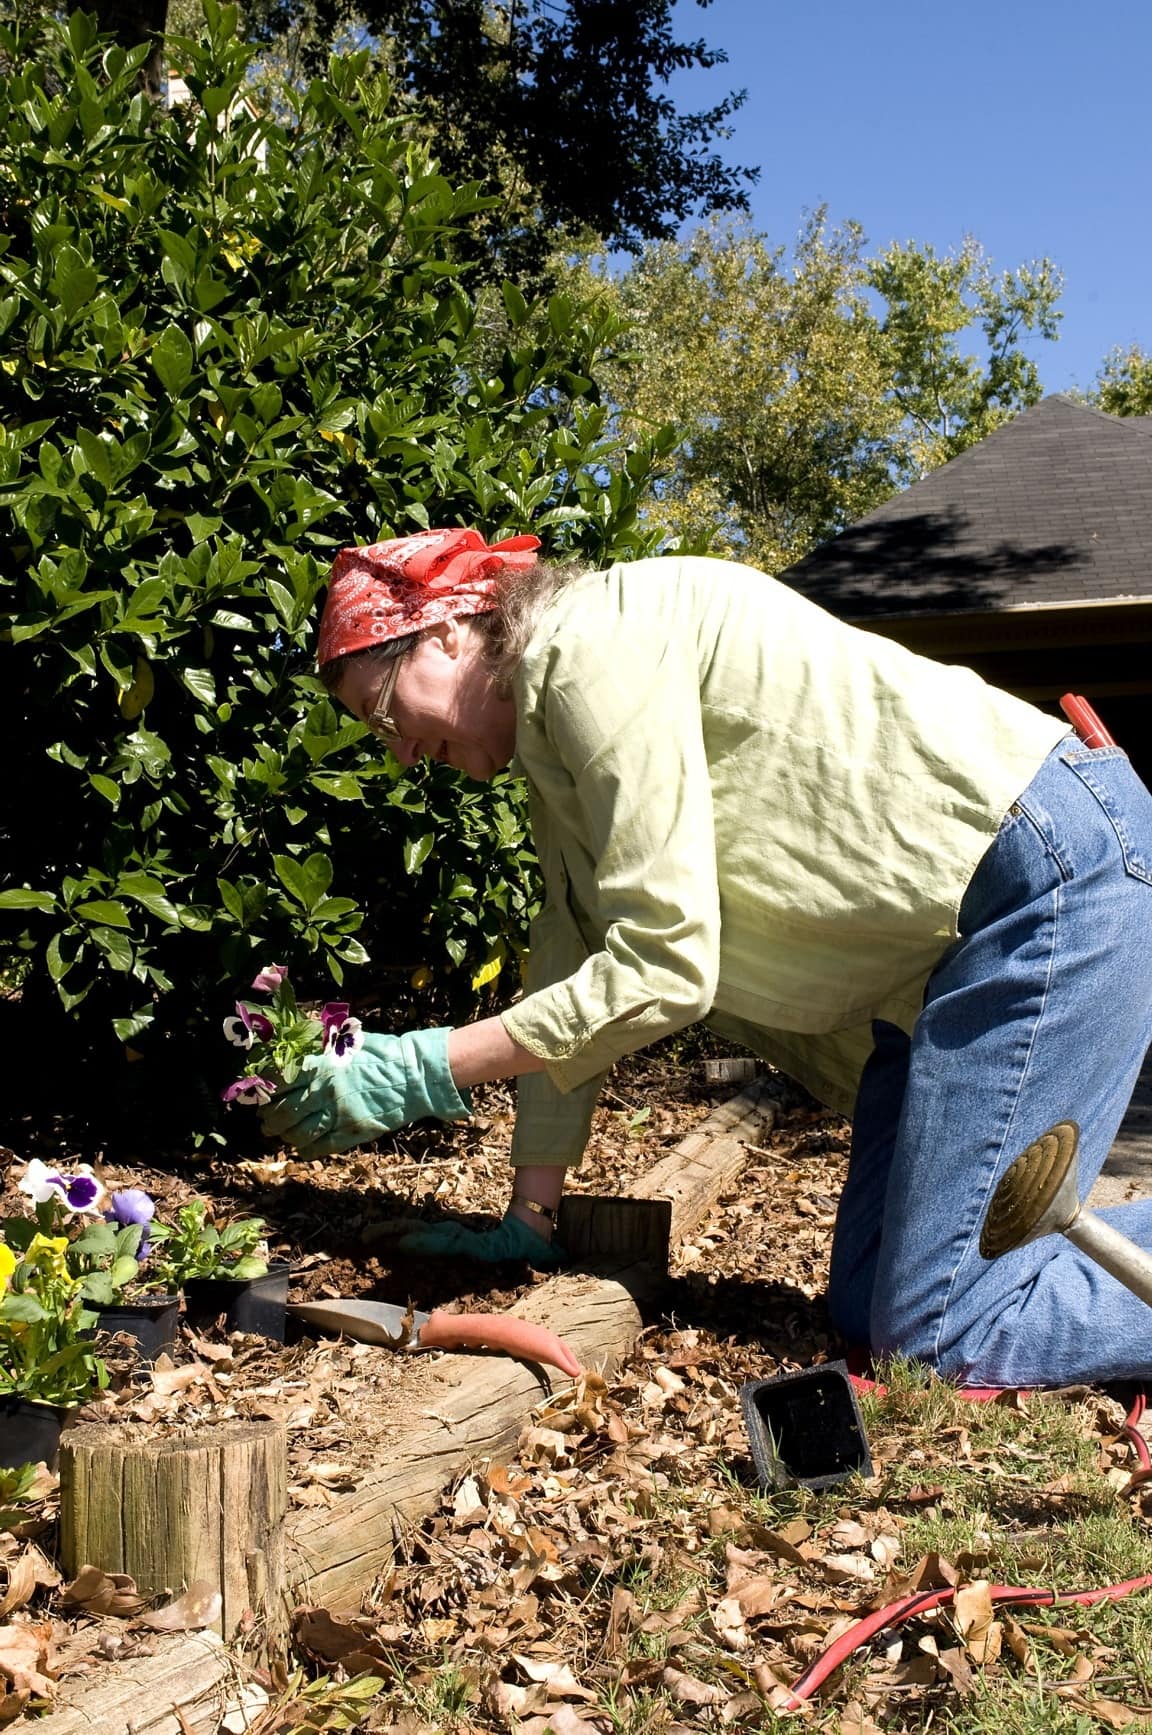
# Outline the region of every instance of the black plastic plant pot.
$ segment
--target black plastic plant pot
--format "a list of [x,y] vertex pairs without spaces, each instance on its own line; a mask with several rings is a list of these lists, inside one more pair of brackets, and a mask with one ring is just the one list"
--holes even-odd
[[243,1281],[224,1278],[188,1279],[183,1286],[186,1315],[189,1324],[199,1329],[213,1325],[223,1316],[226,1329],[264,1337],[277,1342],[284,1342],[286,1333],[286,1309],[291,1268],[286,1264],[272,1266],[263,1276]]
[[863,1422],[846,1363],[835,1361],[772,1379],[745,1383],[740,1392],[741,1407],[760,1486],[771,1491],[797,1485],[820,1490],[857,1474],[871,1476],[872,1464]]
[[174,1294],[144,1296],[98,1311],[97,1330],[135,1339],[139,1359],[152,1363],[160,1354],[171,1352],[176,1346],[179,1311],[179,1296]]
[[50,1470],[56,1467],[62,1428],[68,1413],[66,1409],[8,1394],[0,1397],[0,1468],[16,1468],[28,1463],[44,1462]]

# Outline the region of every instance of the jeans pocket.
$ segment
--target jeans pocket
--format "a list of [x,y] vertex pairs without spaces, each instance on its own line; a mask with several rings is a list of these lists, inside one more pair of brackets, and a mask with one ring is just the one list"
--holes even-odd
[[1099,803],[1117,836],[1127,874],[1152,885],[1152,797],[1133,771],[1127,756],[1121,748],[1074,749],[1064,756],[1064,762]]

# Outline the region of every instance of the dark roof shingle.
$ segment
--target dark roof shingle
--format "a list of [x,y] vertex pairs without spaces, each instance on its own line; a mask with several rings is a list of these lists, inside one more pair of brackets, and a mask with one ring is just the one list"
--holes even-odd
[[844,619],[962,610],[987,611],[1018,604],[1055,605],[1152,595],[1152,417],[1118,418],[1056,394],[1018,415],[978,444],[930,474],[779,575],[783,581]]

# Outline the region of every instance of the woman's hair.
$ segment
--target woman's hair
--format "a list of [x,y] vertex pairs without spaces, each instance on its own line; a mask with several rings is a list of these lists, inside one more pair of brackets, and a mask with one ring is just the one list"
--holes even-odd
[[[505,571],[497,582],[495,610],[468,617],[487,640],[485,649],[495,680],[508,682],[524,654],[545,608],[559,589],[580,576],[587,569],[575,560],[562,562],[539,561],[525,571]],[[421,638],[421,631],[388,640],[334,659],[319,668],[319,678],[328,692],[335,694],[352,664],[363,662],[383,668],[391,661],[406,656]]]

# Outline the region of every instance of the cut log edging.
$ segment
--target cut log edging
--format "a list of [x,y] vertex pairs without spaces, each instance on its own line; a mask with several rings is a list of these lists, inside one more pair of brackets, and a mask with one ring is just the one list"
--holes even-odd
[[[291,1513],[284,1526],[284,1598],[278,1608],[260,1611],[277,1627],[289,1602],[303,1600],[333,1608],[356,1608],[374,1579],[391,1565],[404,1530],[434,1511],[447,1485],[468,1465],[512,1450],[531,1409],[568,1380],[557,1372],[500,1358],[456,1355],[442,1362],[448,1392],[388,1451],[388,1462],[330,1507]],[[221,1637],[208,1631],[161,1640],[154,1655],[108,1666],[98,1681],[65,1684],[61,1707],[35,1726],[48,1735],[214,1735],[236,1683],[235,1669]],[[726,1101],[628,1190],[631,1198],[669,1201],[671,1242],[679,1242],[701,1222],[746,1160],[744,1146],[762,1137],[775,1118],[775,1105],[759,1082]],[[643,1325],[641,1303],[658,1289],[663,1274],[650,1263],[618,1264],[612,1271],[564,1273],[544,1281],[510,1311],[559,1331],[586,1366],[610,1376],[631,1349]]]
[[220,1631],[228,1638],[249,1610],[278,1613],[283,1600],[283,1533],[287,1507],[287,1430],[276,1422],[233,1421],[190,1435],[126,1438],[124,1429],[113,1424],[67,1431],[60,1449],[62,1566],[71,1579],[88,1563],[111,1573],[130,1573],[143,1597],[155,1597],[202,1580],[215,1587],[221,1596]]
[[27,1725],[39,1735],[216,1735],[238,1682],[237,1669],[222,1638],[209,1631],[160,1639],[151,1654],[101,1668],[98,1678],[66,1681],[62,1688],[60,1709]]
[[[435,1413],[389,1450],[389,1464],[329,1507],[293,1514],[287,1524],[286,1575],[289,1586],[308,1601],[330,1607],[357,1605],[373,1579],[393,1562],[398,1534],[433,1511],[451,1480],[471,1463],[506,1452],[516,1443],[529,1411],[552,1390],[568,1383],[567,1377],[500,1358],[454,1357],[444,1367],[450,1391]],[[629,1197],[670,1201],[672,1241],[679,1241],[700,1223],[744,1165],[745,1144],[763,1136],[775,1117],[775,1105],[762,1084],[754,1083],[724,1103],[632,1186]],[[642,1262],[598,1275],[564,1273],[543,1282],[509,1311],[547,1325],[570,1344],[585,1366],[610,1375],[631,1349],[643,1325],[640,1303],[658,1289],[663,1273]]]

